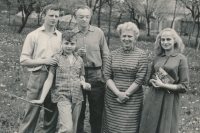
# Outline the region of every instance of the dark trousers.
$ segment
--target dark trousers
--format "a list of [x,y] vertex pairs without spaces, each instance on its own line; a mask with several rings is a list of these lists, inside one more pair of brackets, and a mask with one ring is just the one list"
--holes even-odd
[[77,129],[77,133],[84,133],[84,124],[86,105],[86,94],[88,97],[89,106],[90,116],[90,122],[89,120],[91,127],[91,132],[94,133],[99,133],[101,132],[102,120],[102,116],[104,104],[105,85],[101,80],[98,80],[101,78],[97,78],[100,76],[101,72],[101,70],[99,74],[99,71],[92,73],[94,72],[89,72],[89,76],[86,68],[86,82],[90,83],[91,85],[91,91],[87,91],[83,90],[84,102],[83,100],[81,112],[78,123]]
[[[39,71],[31,73],[29,78],[27,90],[27,100],[35,100],[39,99],[42,91],[43,85],[48,75],[48,72],[42,71]],[[49,93],[46,98],[43,104],[44,104],[44,108],[45,107],[53,111],[54,112],[49,112],[45,110],[44,111],[44,133],[54,133],[56,132],[56,128],[58,116],[58,113],[57,104],[51,102],[51,98],[50,93]],[[26,106],[26,110],[25,115],[20,126],[19,133],[34,133],[34,132],[39,115],[41,108],[30,104],[31,103],[27,103]]]

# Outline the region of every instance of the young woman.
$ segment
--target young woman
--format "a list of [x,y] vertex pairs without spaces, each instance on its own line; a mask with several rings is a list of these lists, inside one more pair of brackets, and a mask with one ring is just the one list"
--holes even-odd
[[[149,92],[146,97],[142,114],[140,129],[140,133],[178,133],[178,125],[180,113],[180,93],[185,93],[188,87],[189,78],[188,73],[188,65],[186,57],[182,53],[184,49],[184,45],[181,39],[174,29],[166,28],[159,33],[156,40],[155,44],[155,48],[156,56],[153,61],[152,66],[151,74],[149,82],[150,84],[150,88]],[[159,79],[158,75],[154,76],[157,78],[152,78],[153,74],[158,71],[159,68],[162,68],[167,74],[173,78],[174,82],[170,84],[171,83],[164,83]]]

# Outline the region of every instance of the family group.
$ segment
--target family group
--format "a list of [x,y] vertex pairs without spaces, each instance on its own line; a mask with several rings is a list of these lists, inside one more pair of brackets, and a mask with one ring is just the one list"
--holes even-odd
[[132,22],[128,22],[118,25],[117,30],[119,34],[120,42],[121,46],[114,51],[110,52],[103,32],[100,28],[90,25],[90,20],[92,15],[92,11],[89,7],[84,5],[76,6],[73,10],[73,15],[77,23],[77,27],[72,30],[67,30],[62,33],[56,29],[60,11],[57,5],[46,5],[43,11],[44,22],[42,26],[28,34],[25,40],[20,58],[20,62],[22,66],[26,66],[30,74],[27,86],[27,99],[33,103],[26,105],[26,112],[19,128],[19,133],[34,133],[41,108],[32,104],[40,104],[53,111],[51,112],[44,110],[44,124],[43,131],[46,133],[53,133],[57,132],[57,124],[59,121],[59,126],[58,133],[84,133],[84,123],[87,100],[89,103],[89,112],[90,116],[89,121],[92,133],[178,133],[180,110],[180,96],[187,91],[189,79],[187,58],[183,55],[184,47],[182,40],[175,30],[168,28],[162,30],[157,36],[154,48],[155,55],[151,64],[150,76],[147,82],[149,90],[144,99],[143,85],[147,76],[148,63],[148,58],[145,52],[137,46],[137,41],[140,34],[136,25]]

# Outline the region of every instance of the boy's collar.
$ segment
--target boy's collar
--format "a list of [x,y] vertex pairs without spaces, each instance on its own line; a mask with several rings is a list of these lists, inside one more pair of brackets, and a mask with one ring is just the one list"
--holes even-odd
[[[69,55],[65,54],[63,48],[60,53],[60,54],[64,56],[68,56]],[[74,51],[72,52],[75,58],[78,58],[78,56]]]

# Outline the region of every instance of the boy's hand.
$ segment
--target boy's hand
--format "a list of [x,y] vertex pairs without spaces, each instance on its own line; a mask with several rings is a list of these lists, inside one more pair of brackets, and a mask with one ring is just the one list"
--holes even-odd
[[42,104],[44,102],[41,100],[33,100],[29,102],[32,102],[30,103],[37,104]]
[[84,56],[86,53],[86,49],[83,47],[81,47],[77,52],[78,55],[80,56]]

